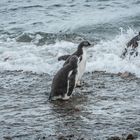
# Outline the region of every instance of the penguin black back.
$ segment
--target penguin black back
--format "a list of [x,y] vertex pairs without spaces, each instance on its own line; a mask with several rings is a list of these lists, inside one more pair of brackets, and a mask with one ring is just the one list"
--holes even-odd
[[66,94],[68,93],[69,87],[69,80],[70,80],[69,78],[73,71],[74,70],[77,68],[77,64],[78,60],[77,56],[73,56],[69,61],[69,63],[62,67],[56,74],[53,79],[51,89],[49,100],[52,100],[53,96],[54,97],[58,98],[63,99]]

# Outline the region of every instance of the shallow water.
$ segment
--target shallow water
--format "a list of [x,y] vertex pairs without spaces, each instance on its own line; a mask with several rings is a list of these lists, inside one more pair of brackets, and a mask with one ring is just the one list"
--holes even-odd
[[[11,70],[19,70],[30,71],[40,73],[44,72],[53,75],[61,65],[61,63],[58,63],[57,58],[61,55],[65,54],[72,53],[76,50],[77,45],[84,39],[89,40],[93,45],[94,43],[94,48],[91,48],[88,53],[88,61],[87,70],[95,71],[96,70],[101,71],[105,71],[113,73],[123,72],[128,71],[135,74],[138,77],[140,77],[140,71],[139,73],[140,63],[140,56],[129,61],[128,59],[122,60],[120,57],[123,50],[126,46],[126,43],[139,32],[140,26],[139,27],[140,17],[140,10],[139,6],[140,4],[138,0],[131,1],[121,0],[97,0],[93,1],[89,0],[67,0],[69,1],[61,0],[54,0],[53,2],[49,0],[33,0],[35,1],[27,0],[22,1],[20,0],[1,0],[0,5],[0,71]],[[137,50],[140,52],[140,49]]]
[[[34,140],[44,139],[48,140],[63,139],[70,139],[74,140],[81,139],[88,139],[103,140],[113,136],[125,137],[131,133],[139,140],[140,138],[140,96],[139,92],[140,76],[140,55],[135,58],[131,58],[121,59],[120,56],[128,41],[137,34],[140,29],[140,4],[139,0],[89,0],[39,0],[23,0],[0,0],[0,139],[7,138],[17,140]],[[51,82],[54,74],[62,67],[63,63],[57,61],[58,57],[64,54],[70,54],[74,52],[81,41],[86,39],[90,41],[92,45],[87,54],[87,66],[86,73],[82,79],[86,82],[81,89],[76,89],[71,100],[64,102],[49,103],[47,99],[49,95]],[[136,76],[123,79],[116,74],[120,72],[128,71]],[[94,71],[105,71],[108,73],[96,72]],[[140,54],[140,45],[137,50]]]
[[61,102],[59,101],[51,102],[53,103],[48,102],[49,90],[50,92],[51,77],[46,74],[37,74],[28,72],[10,71],[0,72],[0,90],[1,88],[0,97],[0,135],[1,139],[4,137],[10,137],[14,140],[24,140],[28,139],[32,140],[45,139],[47,140],[60,139],[62,138],[75,140],[83,138],[87,140],[91,139],[98,140],[105,140],[112,136],[116,136],[125,137],[130,133],[134,135],[137,140],[140,139],[140,110],[139,108],[140,104],[139,100],[140,100],[139,88],[140,79],[132,76],[125,79],[123,79],[117,75],[109,74],[102,72],[86,73],[84,76],[84,85],[80,88],[76,88],[72,98],[68,101]]

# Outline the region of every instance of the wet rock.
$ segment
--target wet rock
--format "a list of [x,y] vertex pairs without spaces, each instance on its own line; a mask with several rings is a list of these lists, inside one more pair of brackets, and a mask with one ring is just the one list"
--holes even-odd
[[123,73],[118,73],[118,77],[119,76],[122,78],[127,78],[134,77],[136,76],[129,72],[125,72]]
[[58,140],[71,140],[75,137],[74,136],[73,134],[65,136],[62,135],[58,137]]
[[126,139],[127,140],[134,140],[134,136],[131,134],[129,134]]
[[5,59],[4,57],[4,61],[6,61],[10,59],[10,57],[6,57]]
[[76,107],[74,108],[74,112],[79,112],[80,110],[80,108]]
[[31,42],[32,40],[32,38],[27,34],[23,34],[17,38],[16,41],[19,42]]
[[3,136],[4,140],[11,140],[13,139],[9,136],[4,136],[4,138]]
[[121,140],[118,136],[114,136],[107,139],[108,140]]
[[45,135],[44,137],[43,135],[42,139],[46,139]]
[[98,88],[100,89],[105,88],[105,85],[99,85]]
[[130,76],[130,73],[129,72],[125,72],[120,75],[122,78],[126,78]]
[[134,140],[134,136],[131,134],[130,134],[126,137],[128,138],[121,137],[121,138],[117,136],[114,136],[107,139],[108,140]]
[[77,139],[80,140],[84,140],[84,138],[79,138],[81,139]]
[[59,140],[68,140],[63,136],[59,136],[58,139]]
[[36,137],[37,138],[33,140],[48,140],[49,139],[50,140],[51,135],[47,136],[49,137],[44,136],[40,136]]
[[120,72],[116,75],[121,76],[122,73]]

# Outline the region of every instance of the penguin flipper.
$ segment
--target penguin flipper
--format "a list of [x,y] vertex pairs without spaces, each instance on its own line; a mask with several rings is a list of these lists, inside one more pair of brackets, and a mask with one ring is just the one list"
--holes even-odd
[[64,55],[59,57],[58,56],[58,61],[65,60],[69,57],[71,56],[69,55]]

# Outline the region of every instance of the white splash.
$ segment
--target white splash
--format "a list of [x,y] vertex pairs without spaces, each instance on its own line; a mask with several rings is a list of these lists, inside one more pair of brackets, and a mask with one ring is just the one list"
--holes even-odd
[[17,70],[30,71],[38,73],[44,73],[53,74],[62,66],[63,62],[58,62],[58,56],[69,53],[72,48],[75,48],[75,46],[73,43],[67,42],[59,42],[53,45],[35,46],[37,45],[32,44],[18,43],[14,41],[10,41],[6,42],[0,42],[0,71],[9,70]]
[[[138,35],[132,29],[128,29],[126,33],[123,33],[123,29],[121,33],[121,34],[116,36],[113,40],[106,41],[102,41],[89,50],[91,56],[92,57],[88,59],[87,67],[87,71],[96,71],[94,70],[110,72],[112,73],[125,72],[125,71],[133,73],[139,77],[140,77],[140,70],[139,72],[140,66],[140,56],[133,58],[135,57],[131,57],[130,61],[128,57],[127,56],[124,60],[120,57],[123,51],[126,46],[126,44],[130,39],[136,35]],[[138,51],[139,53],[140,51],[140,46],[139,44]]]
[[[70,42],[62,41],[52,45],[37,46],[33,44],[29,43],[19,43],[15,41],[8,40],[7,42],[0,42],[0,71],[9,70],[17,70],[30,71],[38,73],[47,73],[53,75],[62,67],[63,63],[62,61],[58,63],[58,57],[65,54],[70,54],[74,52],[77,48],[78,43],[76,44]],[[131,29],[130,29],[126,31],[123,31],[112,40],[104,41],[99,42],[98,44],[88,50],[88,59],[87,64],[86,71],[93,71],[97,70],[100,71],[104,71],[114,73],[123,72],[127,71],[133,73],[137,76],[140,77],[140,56],[134,58],[128,59],[129,58],[124,59],[120,58],[121,54],[123,50],[126,46],[125,45],[129,40],[137,34],[137,32]],[[140,45],[138,48],[138,52],[140,52]]]

